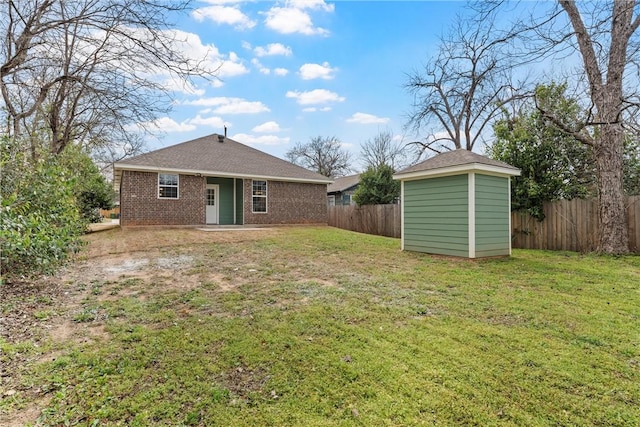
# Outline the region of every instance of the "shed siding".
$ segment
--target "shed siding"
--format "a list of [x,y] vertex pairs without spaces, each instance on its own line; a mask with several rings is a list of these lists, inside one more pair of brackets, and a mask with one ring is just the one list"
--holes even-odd
[[475,230],[476,252],[477,257],[509,255],[510,232],[509,227],[509,193],[508,178],[480,174],[476,174],[475,196],[476,208]]
[[207,184],[215,184],[219,185],[218,204],[218,212],[219,216],[218,220],[218,224],[223,225],[230,225],[234,224],[233,199],[233,178],[207,177]]
[[404,181],[404,249],[414,251],[468,257],[468,180],[466,175],[460,175],[410,181]]

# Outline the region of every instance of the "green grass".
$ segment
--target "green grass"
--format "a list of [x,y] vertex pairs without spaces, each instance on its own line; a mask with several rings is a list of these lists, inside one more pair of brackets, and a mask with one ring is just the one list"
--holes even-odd
[[43,384],[50,399],[38,422],[43,425],[201,425],[240,426],[273,425],[340,426],[483,425],[640,425],[640,256],[606,257],[554,252],[515,250],[511,258],[468,261],[400,251],[398,240],[360,234],[329,228],[290,228],[269,239],[254,242],[202,245],[194,275],[202,275],[202,286],[187,289],[119,296],[116,290],[160,285],[123,278],[120,282],[93,284],[83,310],[76,313],[75,322],[104,321],[109,340],[63,345],[60,358],[35,365],[26,381]]

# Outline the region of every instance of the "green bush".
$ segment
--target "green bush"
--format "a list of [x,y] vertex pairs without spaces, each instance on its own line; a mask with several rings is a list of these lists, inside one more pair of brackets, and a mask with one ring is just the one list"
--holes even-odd
[[395,203],[398,199],[400,195],[400,182],[393,179],[393,175],[394,171],[392,167],[384,164],[377,167],[370,167],[360,175],[360,183],[354,195],[354,200],[359,206],[364,205],[387,204]]
[[0,274],[3,280],[16,280],[28,276],[52,272],[66,260],[70,254],[78,250],[81,244],[80,237],[86,227],[86,222],[80,217],[74,193],[75,180],[68,169],[60,165],[58,159],[45,153],[35,161],[28,158],[22,146],[5,136],[0,142]]
[[114,190],[101,173],[88,154],[80,148],[75,146],[67,146],[63,152],[59,155],[59,162],[66,169],[72,172],[75,178],[73,191],[77,201],[77,205],[82,219],[89,223],[94,223],[101,222],[102,219],[99,213],[99,209],[103,209],[108,210],[113,208],[113,201],[115,197]]

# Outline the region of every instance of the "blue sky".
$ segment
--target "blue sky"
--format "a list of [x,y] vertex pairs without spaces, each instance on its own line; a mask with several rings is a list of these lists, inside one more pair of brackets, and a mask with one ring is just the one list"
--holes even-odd
[[380,131],[392,130],[398,139],[413,140],[415,135],[404,135],[404,129],[413,99],[404,88],[408,73],[420,68],[437,48],[438,38],[447,28],[455,15],[463,10],[465,3],[456,1],[348,1],[326,2],[319,0],[276,2],[241,2],[225,0],[196,2],[191,13],[176,20],[177,37],[184,40],[183,48],[196,58],[205,55],[211,67],[218,67],[219,81],[209,82],[197,80],[190,87],[174,82],[169,82],[176,90],[173,111],[156,122],[158,137],[149,138],[148,149],[155,149],[213,133],[222,133],[225,124],[231,138],[282,158],[296,142],[307,142],[314,136],[336,136],[357,160],[361,143],[376,136]]

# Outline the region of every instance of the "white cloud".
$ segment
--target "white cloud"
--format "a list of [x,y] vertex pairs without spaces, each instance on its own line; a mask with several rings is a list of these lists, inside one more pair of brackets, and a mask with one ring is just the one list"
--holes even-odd
[[312,107],[308,107],[301,110],[304,112],[327,112],[332,110],[332,108],[330,107],[324,107],[320,108]]
[[270,74],[271,70],[268,68],[263,66],[257,58],[253,58],[251,62],[262,74],[266,74],[266,75]]
[[322,64],[312,64],[308,63],[301,66],[299,70],[300,75],[303,80],[310,80],[319,78],[327,80],[336,77],[332,74],[337,71],[337,68],[331,68],[329,62],[325,62]]
[[289,72],[287,69],[283,68],[278,68],[274,69],[274,74],[278,76],[286,76]]
[[253,102],[245,101],[243,102],[233,103],[216,108],[214,112],[218,114],[254,114],[262,112],[268,112],[271,110],[260,102]]
[[256,24],[256,22],[252,20],[239,9],[235,7],[215,5],[196,9],[192,12],[192,15],[196,21],[201,22],[205,20],[209,20],[217,23],[230,25],[239,30],[252,29]]
[[258,46],[253,49],[254,53],[259,57],[268,56],[274,56],[278,55],[287,56],[291,56],[292,52],[291,48],[280,43],[271,43],[265,46]]
[[197,100],[187,101],[182,104],[188,105],[214,107],[211,111],[216,114],[253,114],[263,112],[268,112],[271,110],[262,103],[258,101],[248,101],[241,98],[219,97],[215,97],[211,98],[201,98]]
[[223,119],[217,116],[208,117],[204,118],[199,114],[197,116],[187,121],[190,124],[201,126],[206,126],[214,128],[222,129],[225,125],[229,125]]
[[[184,67],[196,68],[197,67],[203,68],[220,78],[238,76],[249,72],[236,53],[231,52],[227,55],[222,54],[214,44],[203,44],[200,36],[194,33],[178,30],[170,30],[170,36],[173,40],[173,49],[183,53],[188,59]],[[155,71],[153,65],[149,65],[147,72],[154,73]],[[221,82],[213,82],[214,86],[220,86]]]
[[334,92],[329,91],[325,89],[316,89],[308,92],[289,91],[285,94],[287,98],[292,98],[296,99],[298,104],[303,105],[307,105],[322,104],[332,102],[343,102],[346,98],[340,96]]
[[316,10],[319,9],[323,10],[327,12],[333,12],[335,8],[334,4],[328,4],[323,0],[289,0],[288,5],[300,9],[312,9]]
[[315,27],[313,23],[310,14],[304,9],[317,10],[321,10],[327,12],[333,12],[334,8],[333,4],[329,5],[321,1],[290,1],[286,7],[279,7],[275,6],[265,13],[266,14],[265,23],[267,27],[279,33],[286,34],[298,33],[306,35],[320,35],[327,36],[330,32],[323,28]]
[[231,135],[231,139],[253,146],[258,145],[282,145],[289,144],[291,138],[287,137],[280,137],[273,135],[267,135],[257,136],[243,133],[239,133],[232,136]]
[[186,132],[191,131],[196,129],[196,126],[185,121],[179,123],[169,117],[162,117],[150,122],[146,122],[133,125],[127,127],[127,130],[136,131],[146,128],[152,128],[156,129],[161,132],[171,133],[172,132]]
[[365,113],[357,112],[348,119],[346,121],[350,123],[369,124],[384,124],[389,122],[390,120],[389,118],[379,117],[369,114]]
[[253,128],[252,131],[258,133],[262,133],[279,132],[281,131],[280,127],[278,123],[274,121],[269,121],[264,123]]
[[182,93],[188,95],[192,95],[201,96],[205,94],[205,90],[196,88],[191,82],[181,79],[176,78],[172,76],[164,81],[163,84],[164,87],[169,90],[178,93]]
[[238,55],[231,51],[227,60],[222,60],[219,64],[219,68],[216,74],[219,78],[228,77],[232,77],[244,74],[249,73],[249,71],[244,65],[239,58]]

